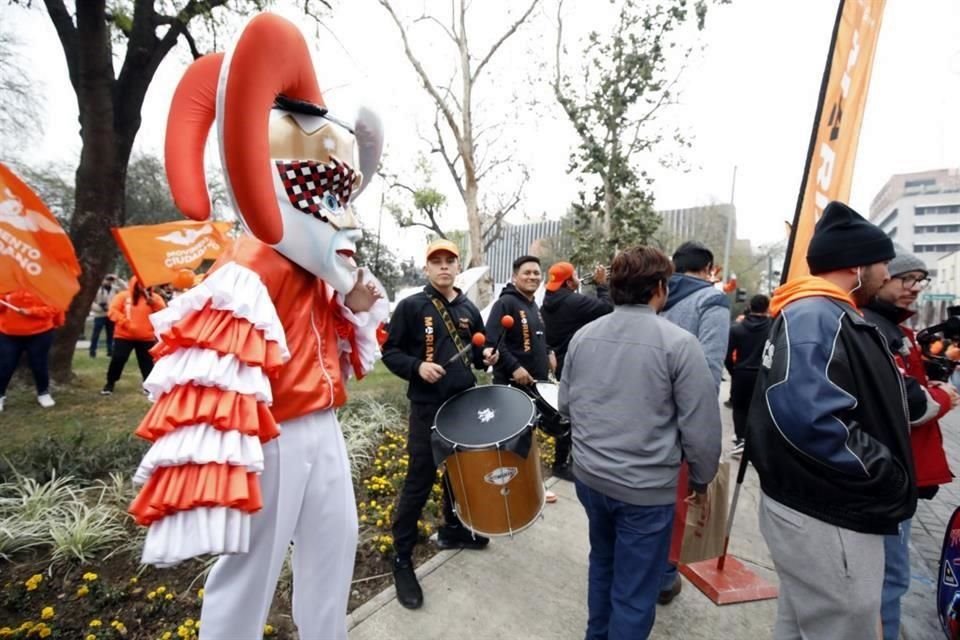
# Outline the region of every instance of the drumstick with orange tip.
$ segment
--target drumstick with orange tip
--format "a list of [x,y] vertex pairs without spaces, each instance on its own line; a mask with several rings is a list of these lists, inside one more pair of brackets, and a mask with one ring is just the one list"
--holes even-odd
[[509,315],[505,315],[501,317],[500,323],[504,330],[500,334],[494,348],[494,352],[498,352],[506,332],[513,328],[515,322],[513,316]]
[[472,335],[471,340],[471,344],[466,346],[441,365],[445,367],[451,364],[466,353],[473,347],[481,347],[485,344],[486,339],[483,333],[477,332]]

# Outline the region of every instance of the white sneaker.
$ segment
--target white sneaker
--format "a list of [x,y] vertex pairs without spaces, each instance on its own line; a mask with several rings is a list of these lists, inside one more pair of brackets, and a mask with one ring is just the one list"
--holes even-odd
[[4,408],[5,398],[5,396],[0,396],[0,412],[2,412]]
[[47,393],[37,396],[38,403],[44,408],[50,408],[54,406],[55,402],[49,393]]

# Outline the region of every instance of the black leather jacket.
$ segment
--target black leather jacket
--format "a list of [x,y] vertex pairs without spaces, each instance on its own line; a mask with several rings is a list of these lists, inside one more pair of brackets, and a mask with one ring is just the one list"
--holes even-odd
[[824,297],[809,297],[789,303],[775,320],[764,354],[749,414],[746,453],[758,472],[762,490],[771,498],[805,514],[840,527],[871,534],[894,534],[900,522],[914,515],[917,498],[903,382],[880,331],[847,303]]

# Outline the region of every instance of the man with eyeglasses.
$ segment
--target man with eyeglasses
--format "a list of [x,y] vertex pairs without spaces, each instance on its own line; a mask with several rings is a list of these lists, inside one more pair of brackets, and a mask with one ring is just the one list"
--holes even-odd
[[[927,380],[920,349],[911,329],[902,324],[916,313],[912,308],[921,291],[930,284],[926,264],[903,247],[895,244],[896,257],[887,264],[891,279],[884,284],[864,310],[864,316],[881,330],[904,379],[910,423],[910,436],[919,496],[923,499],[932,499],[939,485],[949,483],[952,477],[944,451],[938,419],[948,412],[960,402],[960,395],[951,384]],[[881,610],[884,640],[895,640],[899,637],[900,617],[900,598],[907,592],[910,582],[909,542],[911,519],[901,522],[899,533],[884,537],[885,566]]]

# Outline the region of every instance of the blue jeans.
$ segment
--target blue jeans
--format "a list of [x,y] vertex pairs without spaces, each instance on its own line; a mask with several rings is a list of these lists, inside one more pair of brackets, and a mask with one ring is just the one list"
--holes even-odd
[[5,396],[8,385],[14,374],[23,352],[27,353],[28,363],[34,378],[37,395],[48,393],[49,387],[48,356],[54,337],[54,329],[42,333],[24,336],[0,334],[0,397]]
[[99,337],[102,330],[106,330],[106,348],[108,357],[112,356],[113,346],[113,335],[114,323],[105,316],[103,317],[95,317],[94,319],[92,332],[89,349],[90,356],[95,358],[97,351]]
[[575,484],[577,495],[588,516],[590,545],[588,581],[588,620],[586,640],[639,640],[647,638],[654,624],[656,600],[660,589],[660,581],[669,550],[675,505],[649,506],[636,506],[619,501],[594,490],[577,480]]
[[911,578],[911,570],[909,556],[909,545],[911,526],[911,519],[900,522],[900,533],[884,536],[884,579],[881,600],[881,612],[883,636],[883,640],[897,640],[899,636],[901,611],[900,599],[909,589]]

